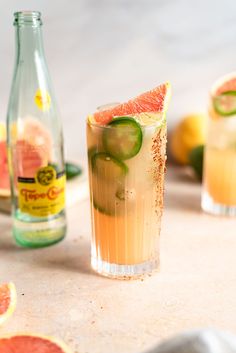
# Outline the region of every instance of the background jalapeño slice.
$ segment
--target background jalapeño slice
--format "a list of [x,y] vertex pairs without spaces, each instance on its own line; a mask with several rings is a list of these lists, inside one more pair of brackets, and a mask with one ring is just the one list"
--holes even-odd
[[230,116],[236,114],[236,91],[226,91],[217,96],[213,98],[213,104],[216,111],[216,112],[222,116]]

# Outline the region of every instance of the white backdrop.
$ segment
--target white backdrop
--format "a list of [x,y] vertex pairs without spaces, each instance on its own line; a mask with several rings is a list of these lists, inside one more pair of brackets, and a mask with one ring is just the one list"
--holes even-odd
[[64,125],[67,158],[81,158],[85,152],[85,118],[88,113],[93,111],[95,107],[110,101],[122,101],[151,88],[163,81],[170,80],[173,86],[173,96],[168,116],[170,129],[183,114],[193,111],[204,111],[206,107],[207,93],[212,82],[219,76],[236,68],[236,0],[81,0],[37,0],[0,0],[0,114],[0,121],[5,118],[14,60],[14,43],[13,12],[17,10],[41,10],[43,17],[43,29],[46,55]]

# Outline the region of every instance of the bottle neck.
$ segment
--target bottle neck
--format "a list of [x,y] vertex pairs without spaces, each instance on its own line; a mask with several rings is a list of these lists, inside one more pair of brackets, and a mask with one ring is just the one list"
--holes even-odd
[[44,58],[44,54],[43,43],[41,28],[40,26],[36,27],[24,26],[20,27],[16,27],[16,54],[17,62],[21,61],[26,62],[33,61],[31,60],[36,60],[36,58]]

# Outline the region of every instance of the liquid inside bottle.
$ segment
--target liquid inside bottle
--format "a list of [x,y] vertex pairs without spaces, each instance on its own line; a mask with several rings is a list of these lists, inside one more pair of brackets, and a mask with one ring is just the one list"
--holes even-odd
[[42,24],[40,12],[18,12],[14,14],[15,18],[14,24],[16,29],[16,59],[13,80],[10,95],[7,118],[7,134],[9,167],[11,183],[13,218],[13,235],[19,245],[30,247],[40,247],[49,245],[57,242],[64,238],[66,231],[65,200],[65,179],[62,128],[52,88],[44,54],[41,28]]

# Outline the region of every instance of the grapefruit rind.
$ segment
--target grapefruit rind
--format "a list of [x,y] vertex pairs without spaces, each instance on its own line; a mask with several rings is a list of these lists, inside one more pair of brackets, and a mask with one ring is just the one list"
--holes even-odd
[[[8,334],[1,336],[0,337],[0,342],[1,344],[1,340],[10,340],[11,338],[18,337],[28,337],[39,338],[39,339],[47,341],[53,344],[55,344],[56,348],[58,348],[58,353],[73,353],[65,343],[61,340],[54,337],[39,334],[29,333],[19,332],[21,333],[9,334]],[[41,353],[39,349],[37,352],[40,353]],[[24,353],[28,353],[30,352],[26,352]],[[44,352],[43,350],[42,353]]]
[[166,121],[166,114],[165,112],[161,113],[155,113],[151,112],[149,113],[141,113],[131,116],[142,126],[151,126],[155,125],[160,127],[164,125]]
[[[9,282],[7,285],[9,289],[10,297],[10,303],[7,309],[4,313],[0,315],[0,326],[7,321],[8,318],[11,317],[15,310],[16,306],[17,298],[17,294],[15,286],[13,282]],[[1,285],[0,287],[0,292],[1,290]],[[5,284],[4,285],[5,287]]]

